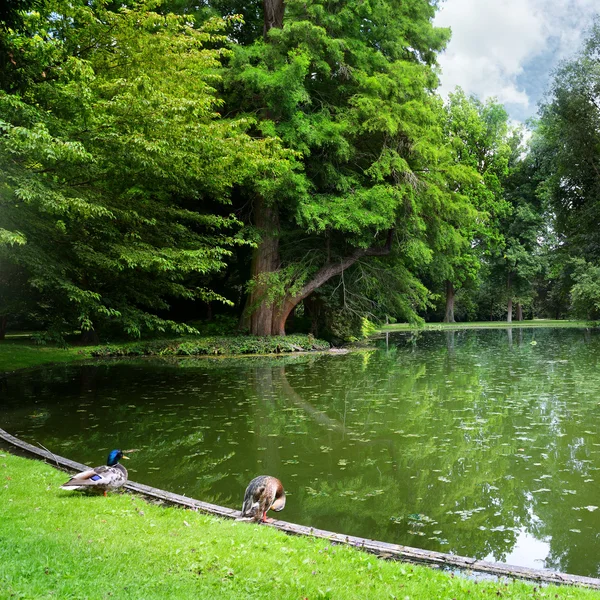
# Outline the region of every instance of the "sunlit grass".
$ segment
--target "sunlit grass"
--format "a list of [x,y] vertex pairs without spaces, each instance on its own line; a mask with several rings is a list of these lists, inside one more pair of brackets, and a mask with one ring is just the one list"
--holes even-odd
[[380,331],[392,331],[435,330],[458,329],[483,328],[505,328],[509,326],[514,327],[561,327],[565,328],[574,327],[586,327],[595,326],[598,324],[587,321],[553,320],[547,319],[533,319],[535,320],[514,321],[510,323],[503,321],[468,322],[446,323],[427,323],[419,326],[406,323],[400,323],[385,325],[381,327]]
[[397,562],[387,562],[355,549],[330,545],[324,541],[289,536],[267,527],[218,519],[195,512],[149,504],[137,497],[125,494],[89,497],[57,489],[67,476],[45,464],[2,453],[0,457],[0,598],[150,598],[239,599],[245,598],[314,599],[404,598],[417,599],[488,598],[600,598],[600,592],[575,588],[538,587],[527,583],[479,582],[431,569]]

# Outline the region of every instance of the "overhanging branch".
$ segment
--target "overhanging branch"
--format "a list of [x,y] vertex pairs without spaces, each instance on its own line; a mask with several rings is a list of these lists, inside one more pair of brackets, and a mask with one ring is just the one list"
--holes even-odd
[[363,257],[368,256],[383,256],[388,255],[391,251],[394,229],[390,229],[388,232],[385,245],[381,246],[376,246],[364,249],[357,249],[350,255],[338,262],[329,262],[322,267],[316,274],[291,300],[295,305],[306,297],[316,289],[320,287],[331,278],[340,274]]

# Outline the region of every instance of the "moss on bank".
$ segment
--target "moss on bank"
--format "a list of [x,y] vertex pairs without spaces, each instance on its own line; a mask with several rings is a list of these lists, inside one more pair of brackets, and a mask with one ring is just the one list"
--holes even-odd
[[117,356],[191,356],[265,354],[313,351],[321,351],[329,349],[328,342],[317,339],[310,335],[290,335],[271,337],[241,336],[186,338],[171,340],[157,340],[145,342],[136,342],[114,345],[108,345],[96,348],[91,353],[94,357]]
[[574,588],[540,587],[522,582],[475,581],[432,569],[395,562],[387,562],[355,549],[330,545],[325,541],[289,536],[268,527],[219,519],[198,513],[150,504],[137,497],[125,494],[89,497],[57,489],[67,476],[45,464],[0,452],[0,477],[2,484],[0,510],[0,598],[26,598],[215,599],[265,598],[302,599],[330,598],[335,599],[389,598],[414,599],[479,599],[497,597],[516,599],[600,599],[600,592]]

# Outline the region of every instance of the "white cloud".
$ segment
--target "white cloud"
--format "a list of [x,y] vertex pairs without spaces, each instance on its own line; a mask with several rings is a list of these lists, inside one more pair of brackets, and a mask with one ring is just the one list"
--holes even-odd
[[[475,94],[483,99],[493,96],[507,105],[518,118],[533,114],[541,91],[539,80],[541,74],[544,81],[549,81],[549,72],[559,59],[569,56],[578,50],[593,17],[600,7],[596,0],[444,0],[435,20],[436,25],[452,28],[452,38],[445,53],[440,56],[442,93],[445,94],[459,85],[468,93]],[[541,59],[536,63],[532,60],[537,57]],[[548,72],[540,73],[540,68]]]

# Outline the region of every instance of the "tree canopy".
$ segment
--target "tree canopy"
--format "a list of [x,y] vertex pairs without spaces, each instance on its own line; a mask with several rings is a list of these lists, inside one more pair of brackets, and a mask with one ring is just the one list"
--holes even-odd
[[99,321],[107,321],[136,336],[145,330],[190,330],[184,324],[160,317],[171,297],[229,301],[209,288],[208,275],[224,268],[234,246],[247,243],[239,232],[240,221],[231,213],[229,194],[233,185],[287,160],[275,140],[256,140],[245,133],[248,121],[219,118],[220,101],[215,92],[224,50],[226,21],[212,19],[197,30],[176,14],[158,15],[146,7],[112,12],[97,4],[52,2],[44,12],[27,12],[21,29],[5,31],[2,39],[13,55],[12,73],[0,94],[0,190],[2,262],[17,266],[35,292],[45,298],[43,314],[38,315],[48,327],[93,329]]
[[363,320],[453,318],[456,293],[459,318],[502,315],[511,320],[513,301],[520,319],[523,311],[595,316],[600,305],[598,210],[598,106],[600,26],[596,23],[582,52],[558,69],[527,149],[498,101],[470,98],[458,89],[445,101],[438,95],[438,57],[451,33],[432,24],[439,3],[433,0],[375,0],[338,3],[293,0],[240,3],[235,0],[95,3],[78,0],[23,0],[0,10],[0,334],[8,324],[32,324],[60,336],[75,329],[140,336],[155,331],[193,332],[192,323],[213,313],[213,301],[240,319],[240,326],[260,335],[284,334],[290,314],[296,314],[295,327],[323,327],[342,337],[365,326]]

